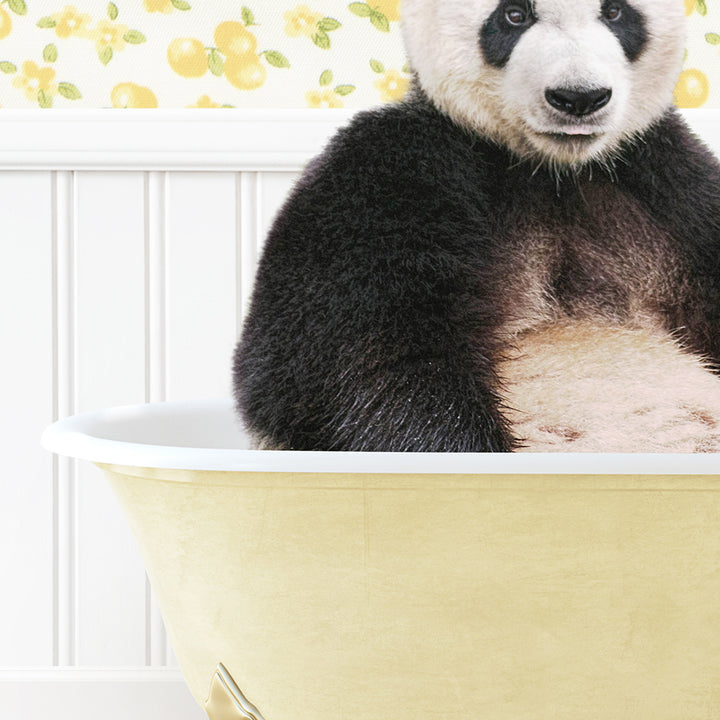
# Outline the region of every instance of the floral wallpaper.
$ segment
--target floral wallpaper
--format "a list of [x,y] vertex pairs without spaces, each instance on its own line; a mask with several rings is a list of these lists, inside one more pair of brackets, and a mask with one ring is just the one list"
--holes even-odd
[[[400,0],[115,0],[75,0],[71,6],[62,0],[0,0],[0,108],[132,107],[152,108],[269,107],[365,107],[402,98],[410,79],[399,30]],[[677,0],[684,3],[689,22],[685,66],[676,90],[676,102],[682,107],[720,107],[720,0]]]

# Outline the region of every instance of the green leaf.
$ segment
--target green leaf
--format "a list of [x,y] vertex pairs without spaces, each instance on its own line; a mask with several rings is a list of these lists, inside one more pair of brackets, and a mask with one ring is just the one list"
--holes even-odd
[[171,0],[172,5],[177,9],[183,11],[187,11],[191,9],[191,5],[183,0]]
[[57,47],[53,44],[49,44],[44,48],[43,53],[43,57],[44,61],[49,63],[53,63],[57,60],[58,56],[58,52]]
[[384,65],[380,62],[374,59],[371,59],[369,64],[373,72],[380,74],[384,73],[385,71]]
[[708,11],[707,8],[706,1],[704,0],[696,0],[696,5],[698,13],[702,16],[706,16]]
[[330,32],[337,29],[341,27],[341,23],[336,20],[332,18],[327,17],[320,20],[317,24],[317,28],[321,31],[326,32]]
[[12,63],[8,61],[0,61],[0,71],[6,74],[12,74],[17,72],[17,66]]
[[42,90],[39,90],[37,97],[38,103],[41,108],[51,108],[53,104],[52,96],[46,93]]
[[247,7],[243,6],[241,9],[241,14],[243,22],[246,27],[256,25],[255,20],[253,12]]
[[140,32],[136,30],[129,30],[123,37],[126,42],[130,44],[141,44],[146,42],[146,37]]
[[716,45],[720,44],[720,35],[716,33],[707,33],[705,36],[705,41],[712,45]]
[[276,51],[266,51],[262,53],[269,64],[277,68],[290,68],[290,63],[285,56],[280,53]]
[[331,42],[329,36],[323,31],[319,30],[312,38],[314,44],[320,48],[326,50],[330,48]]
[[319,82],[320,86],[327,86],[331,83],[333,78],[333,74],[331,70],[325,70],[320,76]]
[[114,21],[118,18],[119,12],[117,6],[112,2],[108,4],[107,13],[109,18]]
[[410,74],[411,72],[411,68],[408,62],[402,67],[401,71],[406,74]]
[[47,29],[56,27],[58,21],[49,16],[47,16],[40,19],[36,24],[36,26],[43,29]]
[[224,60],[220,53],[216,49],[212,49],[208,56],[208,67],[212,74],[219,77],[222,76],[224,69]]
[[339,95],[346,96],[352,93],[356,88],[352,85],[340,85],[335,88],[334,92]]
[[371,17],[374,12],[370,6],[366,3],[360,3],[357,2],[349,4],[348,8],[351,12],[357,16],[362,17]]
[[8,0],[8,5],[13,12],[18,15],[25,15],[27,12],[27,8],[26,3],[22,0]]
[[58,86],[58,90],[61,95],[67,99],[72,100],[79,100],[82,96],[80,92],[75,85],[67,82],[61,82]]
[[390,28],[389,21],[385,15],[374,10],[370,18],[371,22],[374,27],[383,32],[389,32]]
[[100,61],[103,65],[107,65],[111,61],[113,57],[113,52],[112,47],[107,46],[98,51],[98,56]]

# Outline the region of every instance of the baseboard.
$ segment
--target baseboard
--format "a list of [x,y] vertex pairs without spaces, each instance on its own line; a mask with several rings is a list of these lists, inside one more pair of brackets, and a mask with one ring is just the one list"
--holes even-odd
[[57,668],[38,670],[0,670],[0,719],[7,720],[101,720],[207,720],[206,716],[192,697],[179,671],[170,669],[152,668],[134,670]]

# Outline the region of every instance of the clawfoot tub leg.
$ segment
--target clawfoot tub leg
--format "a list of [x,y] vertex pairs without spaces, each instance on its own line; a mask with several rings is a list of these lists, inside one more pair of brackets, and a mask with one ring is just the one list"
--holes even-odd
[[205,710],[210,720],[264,720],[259,710],[247,700],[225,667],[220,663],[212,677],[208,698],[205,703]]

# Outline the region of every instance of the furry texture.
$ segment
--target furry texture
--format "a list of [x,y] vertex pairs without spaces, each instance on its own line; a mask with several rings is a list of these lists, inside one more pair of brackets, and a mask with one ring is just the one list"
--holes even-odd
[[720,383],[699,358],[687,352],[666,334],[647,329],[637,330],[614,326],[589,324],[552,325],[542,331],[520,337],[508,360],[500,365],[499,372],[503,380],[506,414],[521,444],[518,449],[547,452],[602,452],[609,448],[616,452],[716,452],[720,450]]
[[[611,3],[621,8],[630,6],[617,24],[608,23],[605,14],[610,5],[599,0],[542,0],[499,3],[495,0],[407,0],[402,7],[405,44],[422,88],[435,104],[460,124],[513,149],[518,155],[565,163],[584,163],[589,157],[611,156],[622,139],[637,135],[647,129],[672,102],[672,92],[680,67],[684,41],[684,17],[682,3],[677,0],[636,0]],[[491,15],[509,5],[527,7],[536,19],[517,41],[506,64],[501,69],[478,59],[478,35]],[[545,89],[557,87],[612,87],[613,101],[601,114],[574,124],[575,140],[558,142],[557,136],[568,130],[566,119],[551,110],[545,101]],[[638,24],[624,25],[629,11],[641,17],[645,42],[618,37],[624,29],[632,35]],[[638,52],[628,54],[624,48],[634,47]]]
[[[632,10],[643,17],[644,46],[635,53],[608,24],[609,4],[598,0],[535,0],[533,23],[516,41],[502,69],[485,61],[481,47],[483,25],[505,0],[407,0],[404,9],[409,50],[419,78],[414,94],[403,104],[360,114],[309,167],[275,220],[261,259],[250,311],[233,363],[237,408],[259,442],[268,447],[335,450],[500,451],[520,449],[570,449],[562,434],[542,429],[566,427],[577,449],[620,450],[632,434],[632,450],[715,450],[720,416],[720,381],[709,371],[720,362],[720,166],[668,106],[682,35],[675,0],[632,0]],[[526,122],[546,88],[574,88],[611,87],[612,100],[596,119],[581,119],[544,107],[539,113],[554,123],[551,134],[539,140]],[[615,435],[601,432],[602,422],[615,423]],[[576,395],[559,392],[564,376]],[[607,399],[617,397],[617,411],[609,416]],[[670,390],[669,403],[650,403]],[[694,419],[672,434],[688,412]],[[592,137],[581,137],[589,122],[594,123]]]

